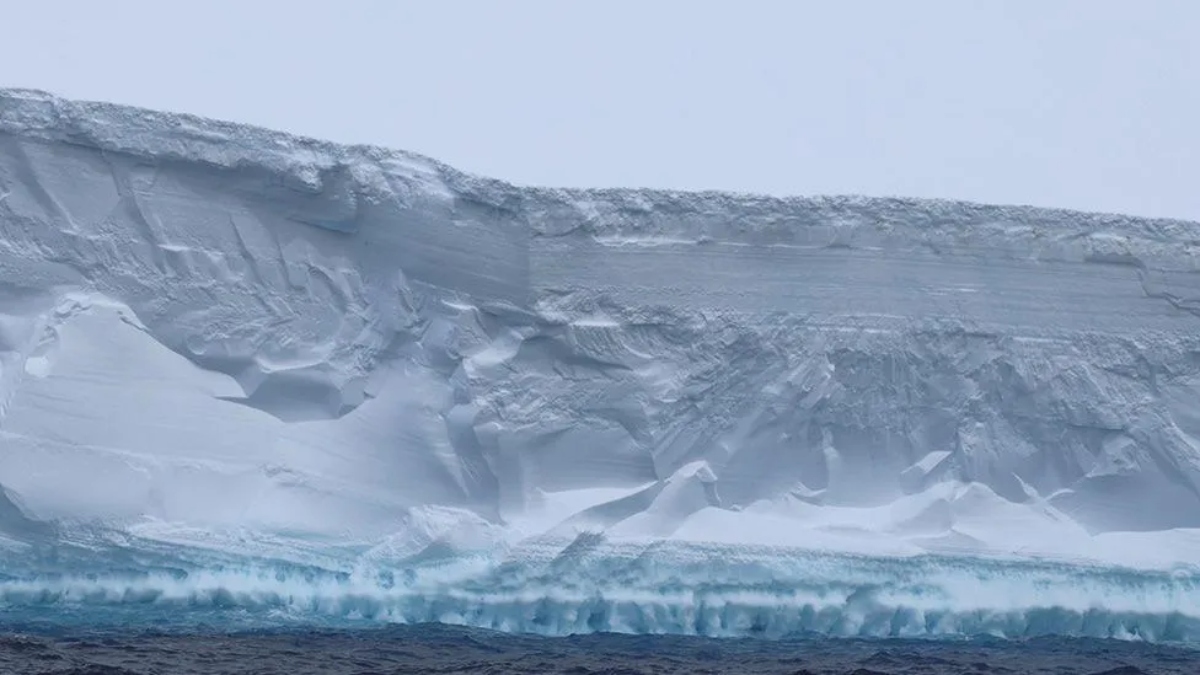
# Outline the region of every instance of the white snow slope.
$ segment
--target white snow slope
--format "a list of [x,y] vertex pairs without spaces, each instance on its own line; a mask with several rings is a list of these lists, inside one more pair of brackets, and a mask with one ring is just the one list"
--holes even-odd
[[[769,546],[787,561],[801,549],[901,560],[925,553],[1066,560],[1153,572],[1200,561],[1200,224],[942,201],[845,197],[796,199],[622,190],[531,189],[470,176],[418,155],[369,147],[344,147],[244,126],[104,104],[73,102],[29,90],[2,90],[0,104],[0,546],[14,555],[47,538],[162,545],[373,570],[432,559],[531,560],[530,542],[562,552],[599,532],[614,556],[637,542],[721,561]],[[1168,578],[1160,604],[1125,608],[1137,615],[1200,617],[1200,576]],[[459,609],[420,616],[554,632],[593,624],[472,618]],[[740,628],[654,621],[595,624],[606,628],[737,633]],[[1127,634],[1131,627],[1108,623],[1101,634]],[[1105,605],[1104,591],[1079,602]]]

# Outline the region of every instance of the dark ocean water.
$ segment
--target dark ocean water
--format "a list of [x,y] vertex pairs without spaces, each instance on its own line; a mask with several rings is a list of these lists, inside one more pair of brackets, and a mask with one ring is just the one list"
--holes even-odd
[[225,674],[229,673],[373,675],[408,673],[540,673],[654,675],[674,673],[776,673],[826,675],[1056,674],[1061,675],[1200,675],[1200,652],[1181,647],[1099,639],[1040,638],[1023,641],[986,638],[955,640],[884,640],[805,638],[775,640],[603,634],[561,637],[518,635],[432,624],[358,630],[302,630],[225,633],[215,630],[178,633],[121,631],[54,631],[0,624],[0,673],[111,675]]

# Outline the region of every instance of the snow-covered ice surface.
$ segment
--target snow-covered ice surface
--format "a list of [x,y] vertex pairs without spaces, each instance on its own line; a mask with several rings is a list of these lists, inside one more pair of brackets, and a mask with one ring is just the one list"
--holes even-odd
[[783,199],[710,193],[522,188],[464,174],[422,156],[370,147],[344,147],[239,125],[6,89],[0,95],[0,608],[147,606],[257,609],[268,617],[444,621],[548,633],[613,630],[731,635],[813,630],[842,635],[1004,634],[1056,633],[1200,641],[1200,224],[958,202],[844,197]]

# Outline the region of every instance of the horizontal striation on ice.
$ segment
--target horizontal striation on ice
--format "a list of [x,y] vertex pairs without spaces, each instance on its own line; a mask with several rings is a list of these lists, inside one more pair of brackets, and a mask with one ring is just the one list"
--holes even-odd
[[0,479],[0,536],[18,539],[37,527],[138,529],[166,540],[236,549],[248,541],[331,542],[408,549],[412,509],[456,509],[480,520],[469,532],[491,543],[603,529],[609,536],[838,549],[1012,551],[1160,566],[1200,556],[1200,224],[957,202],[853,197],[779,198],[711,193],[525,188],[468,175],[408,152],[327,143],[239,125],[15,90],[0,91]]
[[126,564],[104,574],[74,572],[66,565],[40,577],[0,579],[0,601],[10,622],[35,624],[53,615],[58,622],[176,630],[216,621],[246,629],[284,625],[360,626],[373,624],[437,622],[545,635],[603,632],[773,638],[811,634],[863,637],[969,637],[982,635],[1025,639],[1049,634],[1158,642],[1200,643],[1200,578],[1195,571],[1141,571],[1015,560],[981,560],[941,555],[891,558],[805,552],[769,547],[614,543],[590,533],[571,542],[534,540],[512,551],[446,558],[432,545],[402,552],[403,570],[379,566],[380,558],[370,555],[349,566],[330,568],[275,563],[159,559],[151,567],[132,569]]

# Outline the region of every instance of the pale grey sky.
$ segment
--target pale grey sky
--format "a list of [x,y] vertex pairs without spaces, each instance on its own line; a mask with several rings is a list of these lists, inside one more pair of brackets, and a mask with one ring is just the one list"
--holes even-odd
[[786,194],[851,193],[959,198],[1200,219],[1200,3],[1195,0],[777,0],[596,0],[424,0],[272,0],[112,0],[0,0],[0,86],[38,87],[69,97],[114,101],[248,122],[345,142],[365,142],[419,151],[465,169],[524,184],[719,189]]

